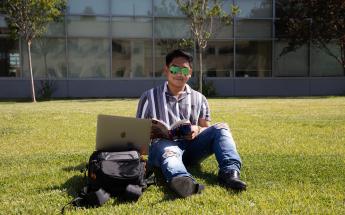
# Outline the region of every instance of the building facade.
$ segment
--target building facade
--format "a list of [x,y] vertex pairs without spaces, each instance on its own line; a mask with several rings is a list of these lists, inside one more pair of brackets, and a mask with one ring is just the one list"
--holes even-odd
[[[162,70],[167,52],[177,47],[180,39],[190,37],[188,21],[173,0],[69,0],[64,21],[59,23],[52,23],[43,38],[32,42],[32,60],[36,89],[39,93],[44,83],[50,83],[50,89],[53,93],[52,97],[138,97],[145,90],[163,82]],[[321,95],[345,95],[345,79],[342,66],[331,57],[314,47],[306,46],[280,57],[281,50],[287,45],[286,41],[277,38],[275,28],[276,13],[280,0],[224,0],[223,5],[224,10],[229,13],[232,4],[238,5],[241,11],[233,20],[232,25],[218,27],[206,48],[203,59],[205,78],[215,88],[217,96],[298,96]],[[4,16],[0,14],[0,98],[21,98],[30,97],[30,89],[26,41],[15,41],[10,38]],[[188,49],[197,57],[197,48],[193,47]],[[194,71],[198,70],[197,61],[194,66]],[[337,50],[335,45],[330,44],[332,49]]]

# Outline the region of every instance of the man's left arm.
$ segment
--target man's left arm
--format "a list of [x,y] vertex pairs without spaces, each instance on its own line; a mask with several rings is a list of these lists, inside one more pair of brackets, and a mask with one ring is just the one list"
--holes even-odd
[[195,138],[198,135],[204,130],[208,127],[210,126],[211,117],[210,116],[210,111],[209,106],[207,100],[205,96],[203,96],[202,99],[202,104],[200,114],[199,113],[198,125],[192,125],[192,133],[185,139],[191,140]]

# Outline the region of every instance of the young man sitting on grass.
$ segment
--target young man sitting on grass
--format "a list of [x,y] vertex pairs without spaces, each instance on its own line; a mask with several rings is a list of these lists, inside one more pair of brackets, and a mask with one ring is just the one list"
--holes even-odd
[[192,89],[187,83],[191,76],[192,72],[192,63],[193,59],[190,54],[181,50],[175,50],[167,54],[164,69],[164,73],[168,80],[162,85],[149,90],[143,93],[138,104],[137,114],[137,118],[159,119],[170,125],[179,120],[188,119],[192,125],[191,132],[181,140],[154,139],[150,147],[148,161],[148,165],[160,168],[170,188],[181,197],[186,197],[200,192],[204,189],[203,185],[197,183],[187,170],[185,165],[199,163],[207,157],[214,153],[219,166],[218,179],[221,184],[237,191],[241,191],[246,189],[246,183],[240,180],[241,160],[228,126],[224,123],[216,124],[210,127],[210,112],[207,100],[202,94]]

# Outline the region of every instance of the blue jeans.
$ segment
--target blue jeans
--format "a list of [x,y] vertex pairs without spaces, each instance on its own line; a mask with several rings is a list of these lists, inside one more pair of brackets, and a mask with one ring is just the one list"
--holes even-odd
[[194,164],[199,163],[209,156],[214,153],[216,157],[220,171],[226,171],[233,169],[240,171],[241,165],[241,160],[236,148],[236,146],[227,124],[224,123],[220,123],[209,127],[202,132],[193,140],[178,140],[174,141],[163,139],[158,139],[151,144],[149,151],[149,156],[148,161],[149,165],[160,168],[165,178],[169,182],[173,177],[180,176],[187,176],[192,177],[190,173],[189,174],[184,164]]

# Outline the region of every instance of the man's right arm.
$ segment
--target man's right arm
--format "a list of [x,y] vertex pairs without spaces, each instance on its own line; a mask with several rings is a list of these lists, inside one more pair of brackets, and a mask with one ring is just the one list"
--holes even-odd
[[138,105],[136,114],[136,118],[150,118],[149,110],[148,99],[147,93],[145,91],[145,94],[144,92],[140,98]]

